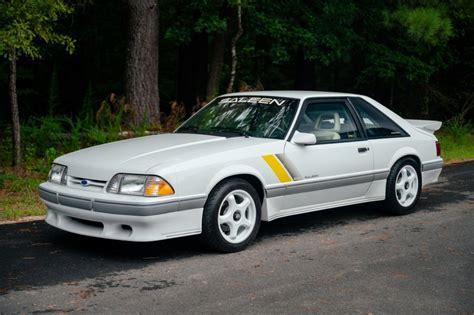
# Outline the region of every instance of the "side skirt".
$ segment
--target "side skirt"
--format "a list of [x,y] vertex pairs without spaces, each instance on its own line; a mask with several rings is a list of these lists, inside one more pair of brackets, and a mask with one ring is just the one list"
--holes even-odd
[[384,200],[386,198],[383,196],[381,197],[362,197],[349,199],[341,201],[327,203],[300,207],[284,210],[281,211],[273,215],[268,217],[267,221],[272,221],[277,219],[294,215],[312,212],[334,208],[352,205],[364,203]]

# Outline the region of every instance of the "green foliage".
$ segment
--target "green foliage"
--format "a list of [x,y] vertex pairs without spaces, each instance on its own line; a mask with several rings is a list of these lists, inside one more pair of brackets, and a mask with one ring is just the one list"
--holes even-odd
[[[314,89],[352,91],[370,95],[385,104],[392,104],[390,97],[394,94],[393,108],[403,115],[410,109],[413,116],[421,116],[420,103],[429,108],[430,119],[443,120],[460,111],[441,109],[435,100],[424,101],[427,88],[434,86],[448,97],[458,100],[452,96],[472,89],[473,57],[473,1],[463,0],[439,2],[434,0],[396,1],[293,0],[289,1],[261,1],[247,0],[242,2],[243,36],[236,47],[239,60],[237,84],[243,81],[270,89],[294,89],[296,73],[309,69],[314,77]],[[49,61],[19,64],[18,78],[24,87],[18,91],[23,117],[53,113],[55,107],[63,113],[71,113],[72,117],[28,119],[23,134],[25,154],[43,158],[47,149],[54,148],[59,155],[85,146],[118,139],[122,128],[132,130],[134,135],[143,135],[147,126],[128,126],[126,120],[126,105],[117,100],[97,103],[97,96],[112,91],[120,93],[123,79],[124,45],[121,9],[113,2],[89,2],[74,13],[74,23],[67,23],[61,18],[72,12],[66,0],[0,0],[0,52],[8,55],[8,47],[13,47],[21,54],[36,58],[44,52],[41,43],[57,43],[72,47],[52,34],[73,34],[78,40],[78,53],[72,57],[60,58],[54,54],[43,54]],[[227,32],[226,47],[221,82],[226,82],[229,74],[229,41],[235,32],[235,5],[240,0],[162,0],[160,4],[160,29],[165,40],[160,39],[160,88],[161,104],[165,107],[181,95],[183,86],[176,74],[176,67],[191,67],[177,59],[176,48],[183,47],[198,34],[209,35],[198,38],[211,44],[215,34]],[[5,95],[8,69],[7,62],[0,63],[0,89]],[[212,55],[203,44],[205,52],[196,52],[196,59],[201,58],[207,62]],[[7,142],[1,139],[0,152],[4,156],[10,155]],[[162,117],[167,117],[174,111],[169,105]],[[310,63],[299,66],[298,61],[302,58]],[[1,117],[8,117],[5,105]],[[101,109],[101,115],[95,116],[99,105]],[[204,75],[198,84],[205,85]]]
[[46,150],[50,147],[58,145],[62,143],[64,138],[63,120],[56,117],[50,116],[39,118],[32,118],[26,123],[24,123],[21,131],[24,145],[27,149],[30,146],[34,148],[36,156],[42,156]]
[[426,7],[419,7],[411,9],[406,7],[402,7],[394,12],[392,15],[393,19],[399,22],[406,30],[410,37],[411,37],[416,41],[421,41],[430,45],[435,46],[441,44],[445,44],[449,38],[453,36],[453,29],[451,20],[442,14],[440,8]]
[[[108,99],[103,101],[93,120],[89,115],[79,116],[75,118],[54,116],[49,115],[30,119],[24,122],[21,131],[24,158],[27,169],[44,174],[48,172],[50,165],[55,158],[63,154],[86,147],[118,140],[125,137],[129,137],[130,133],[122,134],[122,126],[127,125],[125,117],[126,111],[125,98],[112,95]],[[7,157],[11,156],[11,128],[4,128],[5,132],[0,139],[0,165],[8,165]],[[132,128],[134,136],[145,135],[147,126],[142,125]]]
[[367,59],[368,65],[361,73],[358,80],[365,81],[369,81],[372,79],[382,79],[388,81],[403,79],[409,81],[427,82],[436,69],[436,68],[420,58],[412,54],[408,54],[394,50],[384,45],[374,44],[368,49]]
[[0,53],[11,59],[15,56],[20,56],[24,55],[34,59],[42,56],[40,42],[50,44],[59,44],[65,47],[68,52],[72,53],[74,49],[74,41],[68,36],[55,32],[54,27],[60,16],[72,13],[72,9],[61,0],[12,0],[0,2],[0,34]]
[[82,103],[81,110],[80,108],[79,116],[88,120],[88,119],[92,119],[94,115],[95,109],[93,98],[93,94],[92,85],[90,82],[87,86]]
[[165,38],[173,42],[182,44],[190,42],[192,37],[193,33],[208,33],[208,34],[225,32],[227,28],[227,20],[225,16],[222,16],[222,9],[227,2],[223,0],[208,1],[210,0],[193,0],[191,1],[173,1],[173,3],[166,7],[171,10],[170,15],[174,17],[170,24],[165,31]]
[[[277,64],[288,62],[297,49],[304,49],[306,59],[316,61],[324,65],[347,59],[352,44],[357,38],[352,25],[358,11],[356,4],[350,1],[299,1],[275,2],[258,2],[245,6],[243,15],[247,23],[244,27],[244,35],[248,44],[254,44],[248,40],[254,36],[258,38],[265,38],[265,46],[246,48],[259,56],[268,56],[272,63]],[[341,19],[341,12],[345,13]]]
[[[395,94],[409,94],[415,88],[425,90],[433,77],[447,66],[448,58],[452,58],[451,52],[448,47],[448,43],[454,36],[453,22],[452,17],[455,11],[449,11],[449,5],[428,1],[414,1],[404,4],[387,3],[379,2],[368,7],[367,18],[363,20],[362,32],[359,32],[360,38],[356,46],[364,57],[364,65],[357,77],[357,88],[372,89],[373,84],[383,84],[382,88],[389,90],[391,104]],[[423,103],[422,93],[417,94],[413,93],[409,103]],[[414,107],[410,104],[407,106]]]
[[470,135],[473,131],[474,133],[474,128],[473,124],[467,121],[461,116],[455,116],[449,120],[443,127],[444,132],[455,140],[458,139],[463,139]]
[[[50,166],[53,160],[60,155],[86,147],[94,145],[101,144],[117,140],[121,138],[120,134],[117,128],[120,124],[117,117],[115,123],[100,127],[87,119],[64,117],[46,116],[44,117],[31,119],[25,122],[22,127],[23,151],[26,167],[29,170],[47,174]],[[11,155],[11,140],[9,136],[0,139],[0,151],[2,152],[0,164],[7,165],[8,161],[4,159]],[[11,133],[10,128],[7,133]]]
[[[265,89],[286,89],[303,88],[295,81],[308,79],[297,75],[307,70],[311,73],[308,80],[312,83],[305,88],[320,90],[340,90],[370,95],[404,114],[415,114],[402,112],[413,104],[426,104],[424,97],[427,87],[434,87],[450,98],[472,87],[473,59],[473,2],[468,0],[440,1],[429,0],[395,1],[313,0],[263,1],[247,0],[242,2],[242,20],[244,32],[237,46],[238,63],[236,86],[243,81],[252,85],[261,83]],[[47,114],[48,94],[42,81],[52,77],[50,64],[56,64],[61,73],[59,103],[60,112],[95,119],[93,115],[99,104],[97,96],[112,92],[122,93],[126,42],[125,37],[127,23],[119,23],[124,18],[122,8],[112,1],[85,1],[73,14],[72,23],[64,19],[56,20],[57,31],[77,38],[77,55],[60,59],[53,49],[42,55],[49,60],[31,65],[19,64],[18,71],[30,71],[32,77],[18,79],[23,87],[19,92],[20,107],[36,115]],[[224,90],[230,74],[230,40],[236,31],[235,6],[238,0],[162,0],[160,4],[160,96],[164,111],[169,114],[168,105],[175,100],[194,100],[205,88],[207,78],[205,72],[213,58],[212,46],[216,34],[225,34],[225,51],[222,69],[220,92]],[[439,115],[436,119],[450,118],[450,112],[437,106],[430,100],[429,109]],[[0,90],[6,91],[8,67],[0,62]],[[200,78],[192,84],[183,79],[186,71],[199,72]],[[185,48],[196,49],[191,59],[187,54]],[[2,117],[6,117],[7,109],[1,110]],[[1,10],[0,16],[6,16],[6,10]]]
[[66,130],[68,131],[68,139],[66,142],[66,146],[64,150],[67,152],[76,150],[82,147],[83,143],[83,131],[86,127],[90,125],[90,121],[87,118],[83,119],[79,118],[75,120],[69,117],[65,117],[64,120],[67,126]]

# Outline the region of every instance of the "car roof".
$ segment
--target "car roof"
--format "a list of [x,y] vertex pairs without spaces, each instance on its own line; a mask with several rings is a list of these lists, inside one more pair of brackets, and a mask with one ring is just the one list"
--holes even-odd
[[336,92],[316,91],[307,91],[285,90],[267,90],[265,91],[251,91],[232,93],[221,95],[226,97],[239,96],[256,96],[279,97],[286,97],[303,99],[307,98],[330,97],[337,97],[358,96],[362,95],[347,93]]

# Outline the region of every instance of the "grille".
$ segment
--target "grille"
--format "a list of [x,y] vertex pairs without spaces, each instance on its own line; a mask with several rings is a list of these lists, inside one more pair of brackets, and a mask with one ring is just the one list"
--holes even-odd
[[[73,188],[75,188],[87,190],[102,191],[106,185],[106,181],[103,181],[90,179],[78,177],[68,176],[68,185]],[[85,185],[82,184],[83,181],[87,181],[87,184]]]

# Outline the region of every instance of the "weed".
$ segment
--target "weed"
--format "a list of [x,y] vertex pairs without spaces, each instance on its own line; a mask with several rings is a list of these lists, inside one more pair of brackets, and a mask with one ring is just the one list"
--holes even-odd
[[459,140],[463,141],[466,137],[470,135],[473,130],[473,126],[470,122],[466,121],[463,117],[458,115],[459,116],[455,116],[448,121],[447,122],[443,128],[445,133],[450,136],[456,141]]

